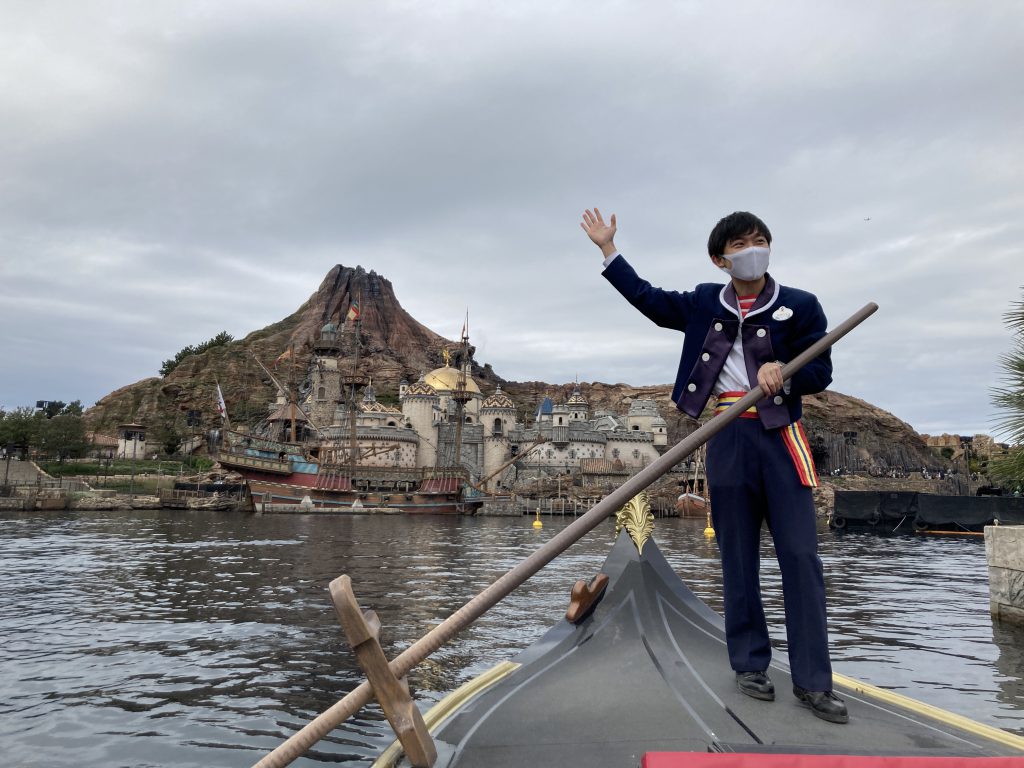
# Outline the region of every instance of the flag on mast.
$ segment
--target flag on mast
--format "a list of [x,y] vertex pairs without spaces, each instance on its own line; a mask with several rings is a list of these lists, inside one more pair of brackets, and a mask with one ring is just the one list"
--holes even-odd
[[346,318],[347,320],[354,321],[358,319],[360,315],[360,311],[358,301],[353,300],[350,305]]
[[276,358],[271,367],[275,370],[278,368],[279,364],[291,358],[292,354],[292,349],[289,347],[280,355]]
[[227,411],[221,388],[218,381],[216,385],[217,391],[217,406],[218,412],[222,419],[227,419]]

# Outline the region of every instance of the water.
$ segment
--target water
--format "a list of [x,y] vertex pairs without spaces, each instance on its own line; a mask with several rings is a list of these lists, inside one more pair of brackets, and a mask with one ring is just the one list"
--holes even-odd
[[[6,766],[248,766],[360,682],[325,589],[328,581],[343,572],[351,575],[359,602],[376,609],[382,621],[384,650],[393,657],[570,521],[546,518],[543,531],[533,531],[529,519],[282,516],[137,511],[129,513],[2,513],[0,519],[0,736]],[[883,537],[822,531],[821,548],[827,575],[833,657],[838,671],[1024,735],[1024,631],[991,622],[984,550],[981,538]],[[572,582],[595,575],[608,550],[613,528],[604,523],[410,675],[417,699],[430,702],[532,642],[565,611]],[[702,535],[702,520],[659,520],[654,534],[672,565],[710,606],[721,611],[717,551]],[[369,707],[295,764],[365,765],[392,738],[378,710]],[[777,644],[784,645],[780,582],[769,544],[764,545],[763,583],[766,607]]]

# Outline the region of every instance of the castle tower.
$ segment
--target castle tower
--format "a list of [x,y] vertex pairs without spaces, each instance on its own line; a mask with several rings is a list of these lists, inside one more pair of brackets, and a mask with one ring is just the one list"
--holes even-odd
[[500,467],[510,458],[510,445],[509,434],[518,428],[515,404],[502,390],[499,384],[494,394],[482,401],[480,412],[480,417],[484,430],[483,463],[483,477],[487,478],[484,490],[496,490],[501,477]]
[[330,322],[321,327],[319,336],[313,346],[316,363],[312,370],[310,391],[307,397],[307,411],[315,425],[329,425],[336,422],[336,409],[341,397],[341,386],[338,365],[338,357],[340,353],[340,341],[337,326]]
[[668,426],[666,421],[660,417],[652,420],[651,425],[651,430],[653,433],[653,440],[655,447],[662,448],[666,447],[668,442],[668,436],[667,432]]
[[629,430],[635,432],[647,432],[653,435],[655,446],[663,447],[667,445],[667,424],[658,411],[656,402],[652,399],[636,399],[630,405],[626,420]]
[[402,414],[419,438],[416,463],[416,467],[434,467],[437,461],[437,429],[435,415],[439,406],[438,392],[426,382],[422,374],[418,381],[407,387],[401,401]]
[[569,407],[569,422],[586,421],[589,419],[589,404],[585,397],[581,394],[577,383],[567,403]]

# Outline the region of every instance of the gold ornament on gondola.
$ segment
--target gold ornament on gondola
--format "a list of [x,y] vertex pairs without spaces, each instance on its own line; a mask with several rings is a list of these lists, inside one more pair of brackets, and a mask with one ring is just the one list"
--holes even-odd
[[647,492],[643,491],[626,503],[616,514],[616,537],[624,527],[637,547],[638,553],[642,553],[643,546],[654,531],[654,516],[651,510]]

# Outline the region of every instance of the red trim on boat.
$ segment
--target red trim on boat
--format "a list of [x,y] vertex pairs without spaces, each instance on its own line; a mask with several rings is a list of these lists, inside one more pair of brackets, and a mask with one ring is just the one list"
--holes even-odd
[[1023,768],[1024,757],[941,757],[820,755],[732,753],[650,752],[642,757],[641,768],[975,768]]

